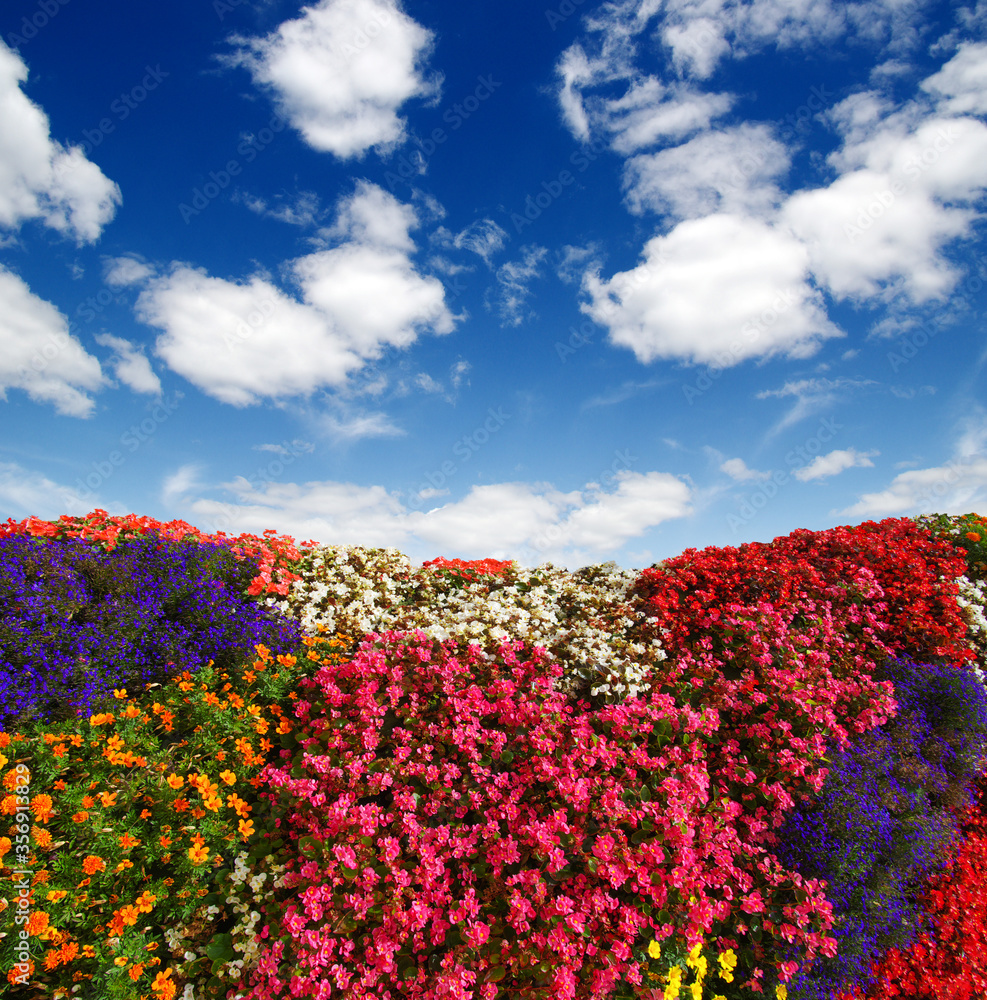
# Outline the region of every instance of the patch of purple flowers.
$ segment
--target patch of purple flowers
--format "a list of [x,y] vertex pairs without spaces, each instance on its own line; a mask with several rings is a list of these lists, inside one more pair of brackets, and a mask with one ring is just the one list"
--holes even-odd
[[91,712],[117,688],[163,681],[184,669],[193,673],[213,659],[218,669],[231,671],[254,655],[253,646],[262,642],[276,655],[296,651],[302,634],[299,623],[267,609],[243,593],[258,570],[255,560],[237,560],[223,544],[167,541],[153,534],[121,542],[110,553],[79,538],[43,540],[15,534],[0,538],[0,728],[14,729],[32,717],[47,721]]
[[[987,692],[971,672],[948,665],[917,664],[902,657],[875,669],[875,680],[892,679],[899,706],[898,715],[882,727],[865,734],[845,751],[830,748],[830,771],[819,797],[793,810],[778,833],[777,857],[787,866],[796,868],[804,877],[828,880],[826,895],[837,919],[832,931],[838,942],[837,956],[818,960],[787,984],[790,1000],[816,1000],[857,984],[864,993],[873,980],[869,965],[892,946],[905,947],[928,920],[919,906],[916,890],[943,864],[944,852],[958,831],[954,811],[972,800],[972,783],[987,744]],[[785,959],[799,961],[793,953]]]

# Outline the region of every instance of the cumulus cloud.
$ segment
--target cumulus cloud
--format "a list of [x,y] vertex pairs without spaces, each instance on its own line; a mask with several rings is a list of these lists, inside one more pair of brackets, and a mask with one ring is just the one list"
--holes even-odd
[[62,415],[84,418],[93,416],[95,401],[85,393],[97,391],[107,385],[98,360],[86,352],[78,340],[69,334],[68,320],[55,306],[33,294],[25,282],[17,275],[0,265],[0,399],[7,400],[6,389],[21,389],[35,402],[50,404]]
[[112,287],[119,288],[139,284],[153,274],[153,268],[144,261],[134,255],[126,255],[116,258],[111,258],[106,261],[104,267],[104,281]]
[[83,515],[92,512],[91,499],[82,500],[73,488],[59,483],[36,471],[26,469],[17,463],[0,462],[0,501],[8,512],[18,512],[21,519],[28,517],[37,517],[43,520],[57,520],[62,514]]
[[87,159],[81,146],[64,146],[51,138],[49,119],[40,107],[29,99],[21,88],[28,75],[27,67],[19,55],[0,40],[0,226],[13,229],[30,219],[40,219],[45,225],[82,243],[95,241],[122,201],[119,187],[107,178],[97,166]]
[[170,367],[216,399],[237,406],[251,405],[263,399],[310,394],[322,385],[339,387],[368,360],[379,358],[386,346],[406,348],[423,332],[450,333],[456,321],[445,305],[443,285],[436,278],[419,274],[410,258],[414,245],[408,230],[418,223],[413,209],[369,182],[359,182],[354,194],[339,203],[336,223],[329,231],[338,245],[300,257],[286,265],[287,274],[300,291],[300,299],[285,291],[263,273],[239,282],[218,278],[184,264],[175,264],[167,275],[152,279],[137,300],[138,318],[164,331],[156,342],[156,352]]
[[[466,558],[516,558],[527,566],[550,560],[559,566],[582,565],[595,555],[612,550],[663,522],[690,514],[692,490],[684,480],[666,473],[618,471],[609,493],[590,483],[582,490],[562,492],[545,483],[508,482],[473,486],[465,497],[422,511],[408,508],[397,494],[380,487],[329,481],[298,483],[274,482],[251,483],[241,478],[215,486],[236,501],[204,497],[210,490],[200,481],[199,468],[190,466],[176,472],[167,482],[169,500],[187,505],[200,525],[223,525],[227,531],[260,533],[274,523],[293,536],[328,543],[397,547],[414,558],[430,558],[436,552]],[[420,497],[434,499],[448,494],[448,490],[422,491]]]
[[959,45],[956,55],[945,64],[940,71],[926,79],[921,85],[924,90],[940,98],[940,110],[950,114],[987,115],[987,42],[967,42]]
[[630,210],[640,214],[647,210],[675,219],[695,218],[718,212],[763,217],[770,216],[784,198],[775,181],[787,174],[791,160],[787,149],[773,137],[770,127],[760,124],[743,124],[735,127],[702,133],[685,143],[651,154],[632,157],[625,163],[623,181]]
[[743,459],[739,458],[733,458],[725,461],[719,466],[720,470],[724,472],[736,481],[759,481],[771,478],[771,471],[766,472],[755,470],[748,468]]
[[257,85],[270,89],[282,113],[310,146],[344,160],[362,156],[372,147],[385,154],[406,139],[406,122],[397,112],[408,100],[437,98],[441,81],[425,76],[425,67],[435,36],[402,11],[399,0],[322,0],[302,9],[301,17],[286,21],[264,38],[234,39],[241,47],[229,62],[247,67]]
[[608,330],[611,343],[631,349],[643,364],[661,358],[731,366],[749,358],[779,355],[806,357],[817,351],[820,339],[843,335],[825,316],[821,298],[808,282],[808,256],[803,245],[791,235],[758,220],[732,215],[719,214],[680,223],[666,236],[656,236],[646,243],[640,265],[605,280],[594,270],[584,274],[583,289],[590,299],[580,309]]
[[944,296],[954,285],[959,275],[943,252],[947,244],[969,233],[977,212],[973,207],[987,186],[987,126],[971,118],[926,117],[910,123],[903,114],[872,123],[851,112],[840,123],[850,136],[842,149],[829,158],[842,173],[830,185],[793,194],[782,209],[782,219],[808,248],[813,272],[836,297],[856,299],[883,294],[888,297],[903,294],[916,303]]
[[94,338],[98,344],[111,349],[116,353],[111,362],[117,378],[137,393],[160,394],[162,390],[160,381],[153,371],[148,360],[140,347],[136,347],[127,340],[107,334],[99,334]]
[[794,476],[802,482],[831,477],[851,468],[858,467],[873,467],[872,457],[880,453],[875,451],[861,453],[852,448],[841,450],[835,450],[825,455],[816,456],[809,465],[795,470]]

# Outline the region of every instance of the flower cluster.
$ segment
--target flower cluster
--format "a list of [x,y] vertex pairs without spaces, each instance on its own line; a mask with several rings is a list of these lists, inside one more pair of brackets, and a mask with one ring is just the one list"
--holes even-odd
[[0,723],[15,728],[33,714],[46,721],[71,712],[86,715],[117,686],[163,680],[167,671],[196,670],[211,659],[224,669],[249,655],[256,643],[267,643],[279,654],[296,648],[302,631],[296,622],[270,613],[242,595],[257,565],[239,564],[224,546],[205,543],[163,541],[152,535],[115,542],[110,551],[101,551],[80,538],[51,539],[43,543],[30,536],[12,534],[0,538],[0,718]]
[[[276,870],[267,861],[263,832],[274,827],[259,799],[260,771],[275,758],[275,744],[293,728],[290,717],[298,674],[339,661],[348,639],[303,639],[298,658],[257,645],[254,660],[234,675],[208,664],[194,674],[185,670],[164,683],[116,690],[106,705],[88,717],[35,723],[17,735],[0,733],[0,796],[0,818],[14,815],[14,782],[26,776],[32,788],[51,790],[32,799],[36,820],[30,831],[31,854],[19,867],[32,869],[31,938],[47,947],[39,961],[44,976],[71,982],[93,981],[101,998],[131,1000],[150,989],[170,951],[169,989],[215,980],[228,989],[257,957],[256,926],[260,906],[281,890]],[[15,911],[0,913],[0,962],[12,969]],[[257,870],[242,878],[244,851]],[[0,857],[10,850],[11,834],[0,836]],[[16,880],[6,868],[0,880]]]
[[796,892],[800,900],[785,933],[813,955],[830,951],[829,912],[818,883],[786,870],[761,851],[753,860],[735,824],[740,808],[711,788],[705,761],[718,716],[658,694],[592,710],[552,689],[562,668],[518,640],[488,655],[477,645],[440,642],[419,631],[368,636],[353,659],[299,683],[304,695],[295,705],[298,749],[281,751],[288,763],[264,772],[277,822],[296,896],[281,913],[267,911],[270,945],[251,980],[249,998],[313,994],[331,981],[353,998],[402,995],[417,1000],[446,996],[495,998],[500,984],[530,980],[562,997],[607,995],[621,976],[640,984],[642,970],[632,951],[636,939],[680,937],[692,950],[716,924],[722,934],[742,919],[760,927],[761,914]]
[[522,569],[511,563],[464,563],[458,560],[454,582],[444,560],[425,564],[416,572],[407,558],[395,549],[370,549],[353,546],[329,546],[304,554],[298,565],[303,578],[294,584],[285,601],[271,600],[271,607],[297,618],[309,632],[320,626],[356,635],[388,630],[407,631],[420,629],[432,638],[477,644],[492,655],[505,640],[517,640],[540,645],[564,668],[558,687],[565,693],[613,702],[648,692],[650,670],[666,656],[659,636],[641,634],[648,624],[643,603],[630,595],[638,574],[607,564],[585,568],[572,573],[545,564],[535,569]]
[[957,831],[951,810],[969,805],[969,792],[987,748],[987,693],[973,677],[950,666],[936,667],[903,659],[884,665],[881,673],[893,681],[899,706],[896,718],[857,739],[847,752],[831,748],[831,769],[819,798],[794,810],[778,833],[777,855],[783,863],[825,881],[836,919],[837,956],[819,961],[789,986],[792,998],[813,998],[851,983],[865,989],[869,984],[868,965],[889,947],[905,945],[919,923],[922,909],[911,890],[942,864],[944,852]]
[[[13,534],[25,534],[50,539],[77,537],[112,551],[119,541],[142,537],[150,533],[167,540],[215,541],[227,545],[237,558],[257,560],[258,569],[247,593],[252,596],[269,593],[285,595],[290,584],[298,578],[288,567],[301,556],[291,536],[280,536],[272,529],[265,530],[263,539],[245,533],[233,538],[221,531],[207,536],[181,519],[163,523],[151,518],[134,515],[110,516],[105,510],[98,508],[83,517],[64,515],[56,522],[47,522],[32,516],[16,523],[12,517],[0,526],[0,537]],[[306,541],[302,546],[315,546],[315,541]]]

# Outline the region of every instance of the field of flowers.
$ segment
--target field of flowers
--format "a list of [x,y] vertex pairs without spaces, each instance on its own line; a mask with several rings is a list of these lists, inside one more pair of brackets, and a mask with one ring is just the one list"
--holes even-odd
[[13,1000],[174,1000],[528,998],[864,1000],[970,1000],[987,995],[987,520],[975,514],[894,519],[784,536],[770,543],[690,551],[638,572],[607,563],[577,570],[440,559],[416,567],[398,550],[296,543],[289,536],[207,535],[190,525],[96,511],[82,518],[8,520],[0,532],[0,994]]

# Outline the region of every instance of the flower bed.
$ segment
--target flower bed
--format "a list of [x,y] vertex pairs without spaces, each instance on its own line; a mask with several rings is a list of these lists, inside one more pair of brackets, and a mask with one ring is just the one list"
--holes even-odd
[[[983,633],[973,608],[984,584],[979,518],[900,519],[787,536],[769,544],[693,551],[636,574],[609,564],[577,571],[439,559],[416,568],[397,550],[294,543],[284,536],[206,536],[189,525],[95,512],[86,518],[8,523],[0,533],[45,580],[54,607],[74,602],[107,632],[110,612],[126,608],[126,588],[82,592],[52,543],[84,542],[92,577],[141,553],[192,559],[198,574],[170,574],[185,603],[163,591],[158,621],[176,619],[214,643],[173,642],[153,679],[122,655],[103,686],[67,675],[60,706],[36,692],[0,739],[0,814],[12,822],[0,845],[0,877],[12,887],[1,920],[0,958],[11,996],[164,998],[312,996],[407,998],[531,996],[706,998],[813,996],[829,980],[860,1000],[888,970],[903,970],[923,950],[956,982],[983,954],[973,926],[946,904],[950,877],[980,906],[979,811],[966,797],[983,761],[987,712],[972,674],[983,667]],[[236,597],[214,585],[235,586],[284,644],[222,639],[217,609]],[[843,849],[875,839],[879,831],[889,853],[831,872],[819,860],[838,835]],[[871,904],[893,898],[904,916],[896,936]],[[66,651],[51,616],[45,619],[52,664]],[[855,829],[821,821],[842,812],[860,817]],[[909,774],[885,765],[898,757],[911,761]],[[899,879],[879,886],[878,869]]]

